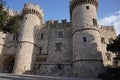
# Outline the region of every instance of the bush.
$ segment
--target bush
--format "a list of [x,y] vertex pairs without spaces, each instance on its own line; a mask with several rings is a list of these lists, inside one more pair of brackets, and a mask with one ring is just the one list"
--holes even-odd
[[105,66],[106,73],[103,73],[99,74],[99,77],[103,79],[104,80],[120,80],[120,67],[116,67],[108,66],[106,68]]

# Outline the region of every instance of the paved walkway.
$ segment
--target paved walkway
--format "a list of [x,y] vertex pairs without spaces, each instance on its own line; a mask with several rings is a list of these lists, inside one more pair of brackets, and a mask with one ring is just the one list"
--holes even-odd
[[56,77],[44,76],[30,75],[20,75],[6,74],[0,74],[0,80],[101,80],[99,79],[86,79],[80,78],[78,79],[74,78],[60,77]]

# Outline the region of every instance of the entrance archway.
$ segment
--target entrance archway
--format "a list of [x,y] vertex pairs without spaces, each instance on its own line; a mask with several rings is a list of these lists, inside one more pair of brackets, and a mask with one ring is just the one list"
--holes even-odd
[[15,58],[13,57],[7,57],[4,61],[3,66],[4,64],[3,71],[5,73],[12,73],[14,65]]

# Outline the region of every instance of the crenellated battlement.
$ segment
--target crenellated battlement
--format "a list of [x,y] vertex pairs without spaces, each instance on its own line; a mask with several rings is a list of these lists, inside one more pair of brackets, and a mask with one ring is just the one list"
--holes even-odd
[[113,32],[114,31],[115,33],[115,27],[113,26],[101,26],[100,29],[109,31]]
[[58,20],[50,20],[46,22],[46,25],[51,25],[57,27],[55,26],[60,26],[58,27],[68,24],[70,27],[70,22],[66,22],[68,21],[66,19],[62,19],[60,23]]
[[[49,20],[45,23],[48,24],[58,24],[59,23],[58,20]],[[66,19],[62,19],[60,23],[65,24],[63,23],[67,23],[67,20]]]
[[28,13],[32,13],[37,15],[40,19],[42,19],[44,15],[43,10],[38,6],[40,5],[35,5],[31,3],[25,3],[22,13],[23,15]]
[[93,4],[97,9],[98,7],[98,0],[70,0],[70,14],[72,14],[73,9],[77,6],[81,4]]

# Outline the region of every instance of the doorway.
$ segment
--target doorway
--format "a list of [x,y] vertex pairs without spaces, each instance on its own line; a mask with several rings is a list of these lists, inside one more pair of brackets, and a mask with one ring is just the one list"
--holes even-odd
[[15,58],[13,57],[9,57],[5,59],[3,65],[4,65],[3,68],[3,72],[6,73],[12,73],[14,65]]

